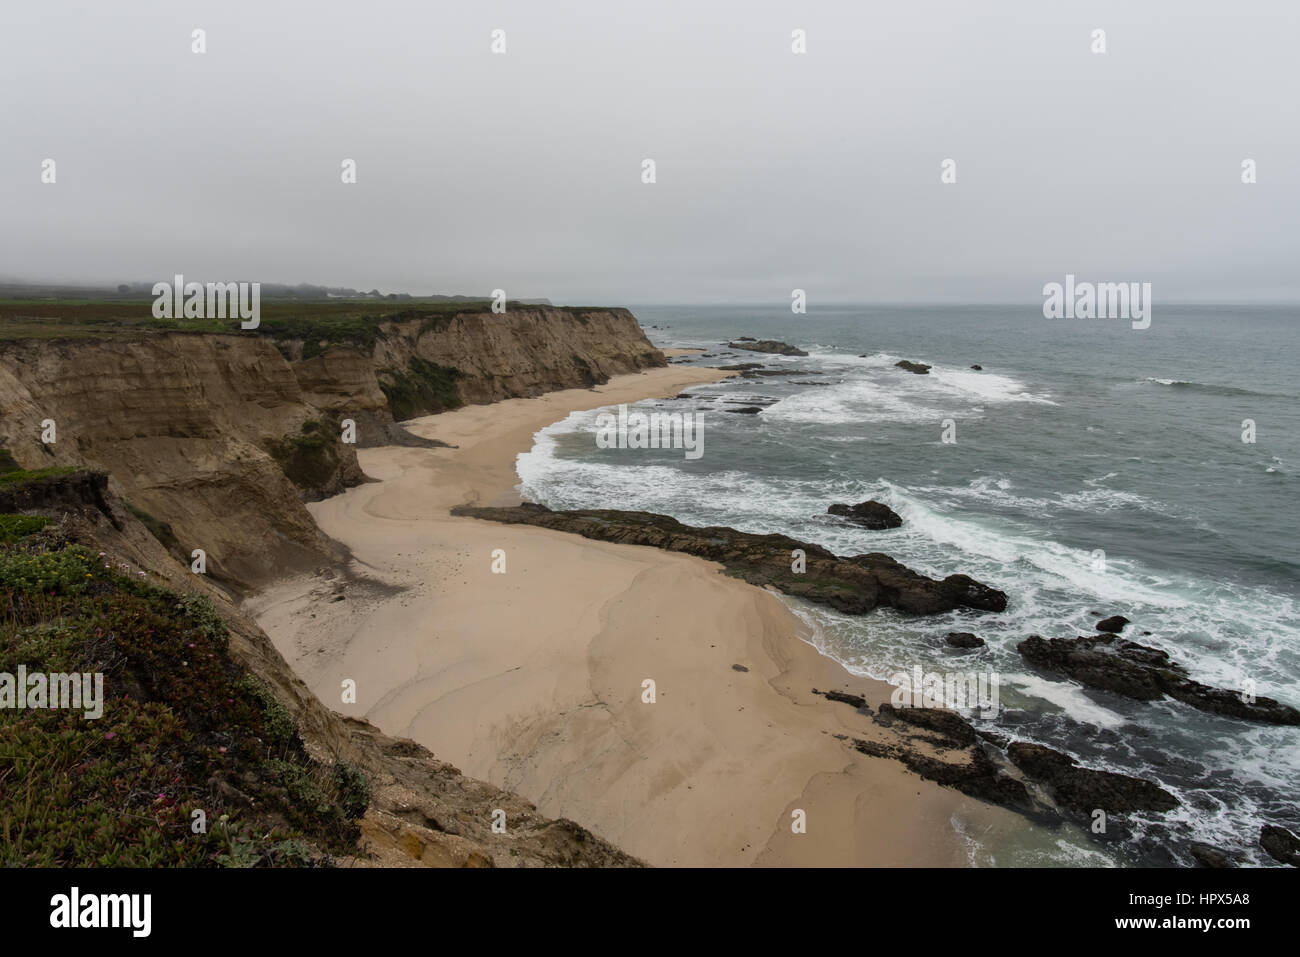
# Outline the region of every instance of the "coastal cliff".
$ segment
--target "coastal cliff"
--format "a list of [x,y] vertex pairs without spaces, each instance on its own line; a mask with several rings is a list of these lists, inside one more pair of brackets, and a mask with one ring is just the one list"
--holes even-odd
[[[0,514],[0,673],[26,668],[103,674],[100,722],[45,709],[0,711],[0,742],[15,778],[56,797],[46,810],[23,799],[23,791],[0,792],[0,812],[14,827],[0,857],[6,866],[322,866],[634,866],[640,863],[569,820],[546,818],[519,796],[471,779],[410,740],[389,737],[364,721],[341,717],[310,692],[259,627],[220,589],[172,559],[157,538],[109,491],[107,474],[49,468],[38,473],[0,472],[0,512],[34,511],[40,514]],[[191,828],[201,811],[204,829]],[[145,794],[150,813],[139,812]]]
[[[208,575],[230,587],[243,591],[275,574],[338,560],[340,549],[319,531],[302,503],[327,497],[365,481],[354,447],[401,443],[412,438],[393,423],[428,412],[600,383],[615,375],[666,364],[663,355],[648,342],[632,314],[624,309],[581,309],[532,306],[495,314],[484,309],[322,319],[268,317],[256,332],[215,334],[115,327],[60,338],[12,337],[0,343],[0,444],[23,469],[88,466],[110,474],[110,486],[183,562],[199,547],[205,551]],[[49,306],[30,306],[26,310],[55,321]],[[354,442],[344,440],[345,421],[355,423]]]
[[[666,364],[627,310],[525,307],[500,315],[482,309],[343,318],[298,317],[244,334],[87,324],[82,307],[16,306],[32,316],[0,316],[0,602],[10,605],[11,649],[20,664],[44,646],[31,642],[50,629],[72,629],[58,652],[82,671],[106,670],[104,654],[117,654],[109,709],[116,722],[102,738],[135,748],[134,708],[156,709],[176,727],[173,779],[154,789],[167,807],[157,833],[122,833],[103,846],[121,863],[311,864],[346,858],[355,866],[637,866],[639,862],[571,821],[547,817],[518,795],[466,777],[413,741],[387,736],[365,721],[340,716],[303,684],[261,628],[238,607],[242,593],[278,575],[340,561],[345,550],[320,531],[304,504],[368,481],[357,462],[356,446],[437,444],[408,433],[396,422],[428,412],[601,383],[611,376]],[[23,754],[23,767],[74,793],[85,784],[38,735]],[[30,841],[10,849],[10,862],[88,863],[73,846],[34,828]],[[232,824],[200,842],[188,841],[187,813],[196,806]],[[69,334],[50,334],[49,309],[66,310],[79,325]],[[196,689],[176,679],[203,658],[208,682]],[[114,794],[94,793],[109,818],[122,815]],[[207,574],[192,574],[193,549],[204,549]],[[75,641],[82,618],[96,626],[94,640]],[[298,817],[298,805],[328,807],[328,814]],[[133,781],[130,762],[109,775]],[[22,722],[0,734],[27,734]]]

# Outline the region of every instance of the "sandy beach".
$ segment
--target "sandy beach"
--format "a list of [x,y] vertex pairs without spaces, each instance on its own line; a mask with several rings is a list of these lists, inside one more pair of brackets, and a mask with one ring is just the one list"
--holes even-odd
[[[571,412],[676,392],[727,373],[673,366],[615,378],[605,385],[471,407],[406,423],[412,433],[446,442],[457,448],[374,448],[357,453],[366,473],[378,480],[309,507],[322,530],[351,549],[350,566],[280,581],[248,601],[248,607],[290,663],[329,708],[366,718],[390,734],[412,737],[467,774],[517,792],[549,816],[570,818],[653,865],[968,865],[963,834],[1024,827],[1018,816],[922,780],[895,762],[860,755],[836,734],[877,740],[883,731],[851,707],[811,694],[811,688],[851,690],[875,705],[890,698],[891,686],[853,676],[805,642],[804,626],[777,595],[720,574],[717,566],[683,554],[596,542],[548,530],[449,517],[452,505],[517,503],[515,457],[532,447],[534,433]],[[341,702],[343,680],[356,681],[357,703]],[[792,812],[806,813],[807,833],[792,833]],[[642,702],[643,680],[655,681],[656,702]],[[492,570],[503,553],[505,573]]]

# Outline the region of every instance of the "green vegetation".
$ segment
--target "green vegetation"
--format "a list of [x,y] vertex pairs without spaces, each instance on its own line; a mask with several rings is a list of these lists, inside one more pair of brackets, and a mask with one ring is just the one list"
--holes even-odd
[[[350,299],[264,299],[260,305],[260,326],[255,330],[240,330],[240,319],[157,319],[152,314],[153,298],[123,298],[112,299],[18,298],[0,299],[0,341],[27,339],[128,339],[167,332],[251,335],[271,338],[285,351],[287,342],[303,341],[303,358],[311,358],[334,346],[347,345],[369,352],[378,336],[380,323],[422,319],[429,329],[443,328],[455,315],[491,313],[490,300]],[[585,322],[589,313],[608,311],[608,307],[540,306],[509,301],[507,311],[546,309],[565,311]]]
[[0,544],[6,544],[15,542],[51,524],[51,520],[43,516],[36,516],[5,514],[0,514]]
[[[14,675],[21,664],[30,673],[103,673],[103,717],[87,721],[84,710],[0,707],[0,866],[317,866],[354,851],[359,832],[356,822],[369,803],[369,786],[361,772],[347,765],[317,763],[306,752],[290,715],[267,688],[229,657],[227,632],[216,609],[200,594],[179,595],[150,585],[135,572],[123,574],[110,558],[63,539],[49,526],[16,534],[24,516],[0,516],[0,526],[14,533],[0,548],[0,672]],[[206,814],[206,830],[194,834],[195,810]]]
[[[35,339],[128,339],[165,332],[250,335],[269,338],[279,343],[296,340],[304,342],[304,358],[309,358],[334,345],[350,345],[369,352],[383,322],[422,319],[432,328],[440,327],[456,315],[489,313],[489,301],[388,303],[372,300],[264,300],[260,306],[260,326],[255,330],[241,330],[239,319],[156,319],[152,313],[152,300],[0,300],[0,340]],[[510,303],[507,308],[529,308]]]
[[301,489],[317,492],[324,491],[338,472],[340,461],[335,441],[326,435],[311,434],[289,436],[269,446],[269,452],[292,482]]
[[7,486],[13,486],[33,481],[37,481],[53,477],[72,474],[83,470],[77,467],[60,467],[56,466],[37,470],[28,470],[18,469],[3,472],[0,476],[0,487]]
[[394,419],[400,421],[419,415],[439,412],[457,408],[464,404],[455,381],[462,375],[458,369],[445,367],[413,355],[408,369],[390,368],[381,370],[377,375],[380,387],[386,397]]

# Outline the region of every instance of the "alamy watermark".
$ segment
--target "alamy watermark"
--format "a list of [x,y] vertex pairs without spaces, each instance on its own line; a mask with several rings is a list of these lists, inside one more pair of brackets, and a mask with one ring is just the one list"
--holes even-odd
[[1066,274],[1065,283],[1049,282],[1043,286],[1044,303],[1043,316],[1050,319],[1074,318],[1131,319],[1132,328],[1140,330],[1150,327],[1152,312],[1151,283],[1076,282],[1074,274]]
[[151,311],[155,318],[241,318],[240,328],[247,330],[256,329],[260,323],[260,283],[254,282],[207,283],[185,282],[182,274],[176,274],[172,283],[160,282],[153,285],[151,292],[156,297]]
[[103,717],[103,673],[58,673],[28,672],[25,665],[18,665],[17,674],[0,671],[0,708],[23,710],[28,709],[60,709],[83,710],[85,719],[92,720]]
[[596,417],[596,443],[598,448],[639,449],[685,449],[685,459],[692,460],[702,457],[704,446],[704,429],[703,412],[688,413],[628,412],[627,404],[619,404],[617,415],[605,411]]
[[899,672],[891,676],[887,682],[896,687],[891,696],[891,704],[896,708],[948,708],[980,711],[982,717],[996,716],[999,706],[1000,676],[996,673],[941,673],[924,671],[920,665],[915,665],[911,673]]

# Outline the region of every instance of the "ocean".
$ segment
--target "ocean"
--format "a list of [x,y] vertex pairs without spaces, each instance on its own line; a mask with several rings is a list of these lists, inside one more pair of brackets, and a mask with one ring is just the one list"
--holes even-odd
[[[788,307],[648,306],[633,309],[657,346],[703,348],[714,357],[687,360],[704,366],[754,361],[787,374],[693,387],[683,397],[637,403],[638,411],[704,412],[704,454],[688,460],[680,450],[601,450],[594,441],[594,410],[545,428],[518,464],[525,496],[554,508],[626,507],[668,514],[686,523],[788,534],[846,555],[879,550],[932,577],[962,572],[1008,593],[1007,612],[906,617],[885,609],[854,617],[787,597],[793,610],[813,627],[817,647],[855,673],[887,680],[898,672],[988,671],[1000,676],[999,714],[974,718],[979,727],[1064,750],[1088,766],[1146,777],[1177,795],[1182,807],[1143,822],[1129,840],[1106,840],[1072,827],[1026,830],[1025,840],[971,848],[976,864],[1187,864],[1186,843],[1198,840],[1238,853],[1249,863],[1274,864],[1257,846],[1262,822],[1300,829],[1300,728],[1262,725],[1207,714],[1176,701],[1137,702],[1034,671],[1014,647],[1029,634],[1060,638],[1091,634],[1099,618],[1119,613],[1133,620],[1124,636],[1163,649],[1203,684],[1255,692],[1300,707],[1300,522],[1300,307],[1156,304],[1150,329],[1134,330],[1126,320],[1045,319],[1040,306],[835,306],[795,316]],[[880,500],[903,516],[902,528],[869,532],[826,514],[828,504]],[[810,353],[791,358],[733,351],[724,342],[742,336],[784,340]],[[974,631],[988,646],[972,655],[946,646],[948,631]],[[928,376],[894,367],[901,358],[932,364]],[[738,403],[763,407],[756,416],[723,412]],[[1245,419],[1254,423],[1254,442],[1244,442]]]

